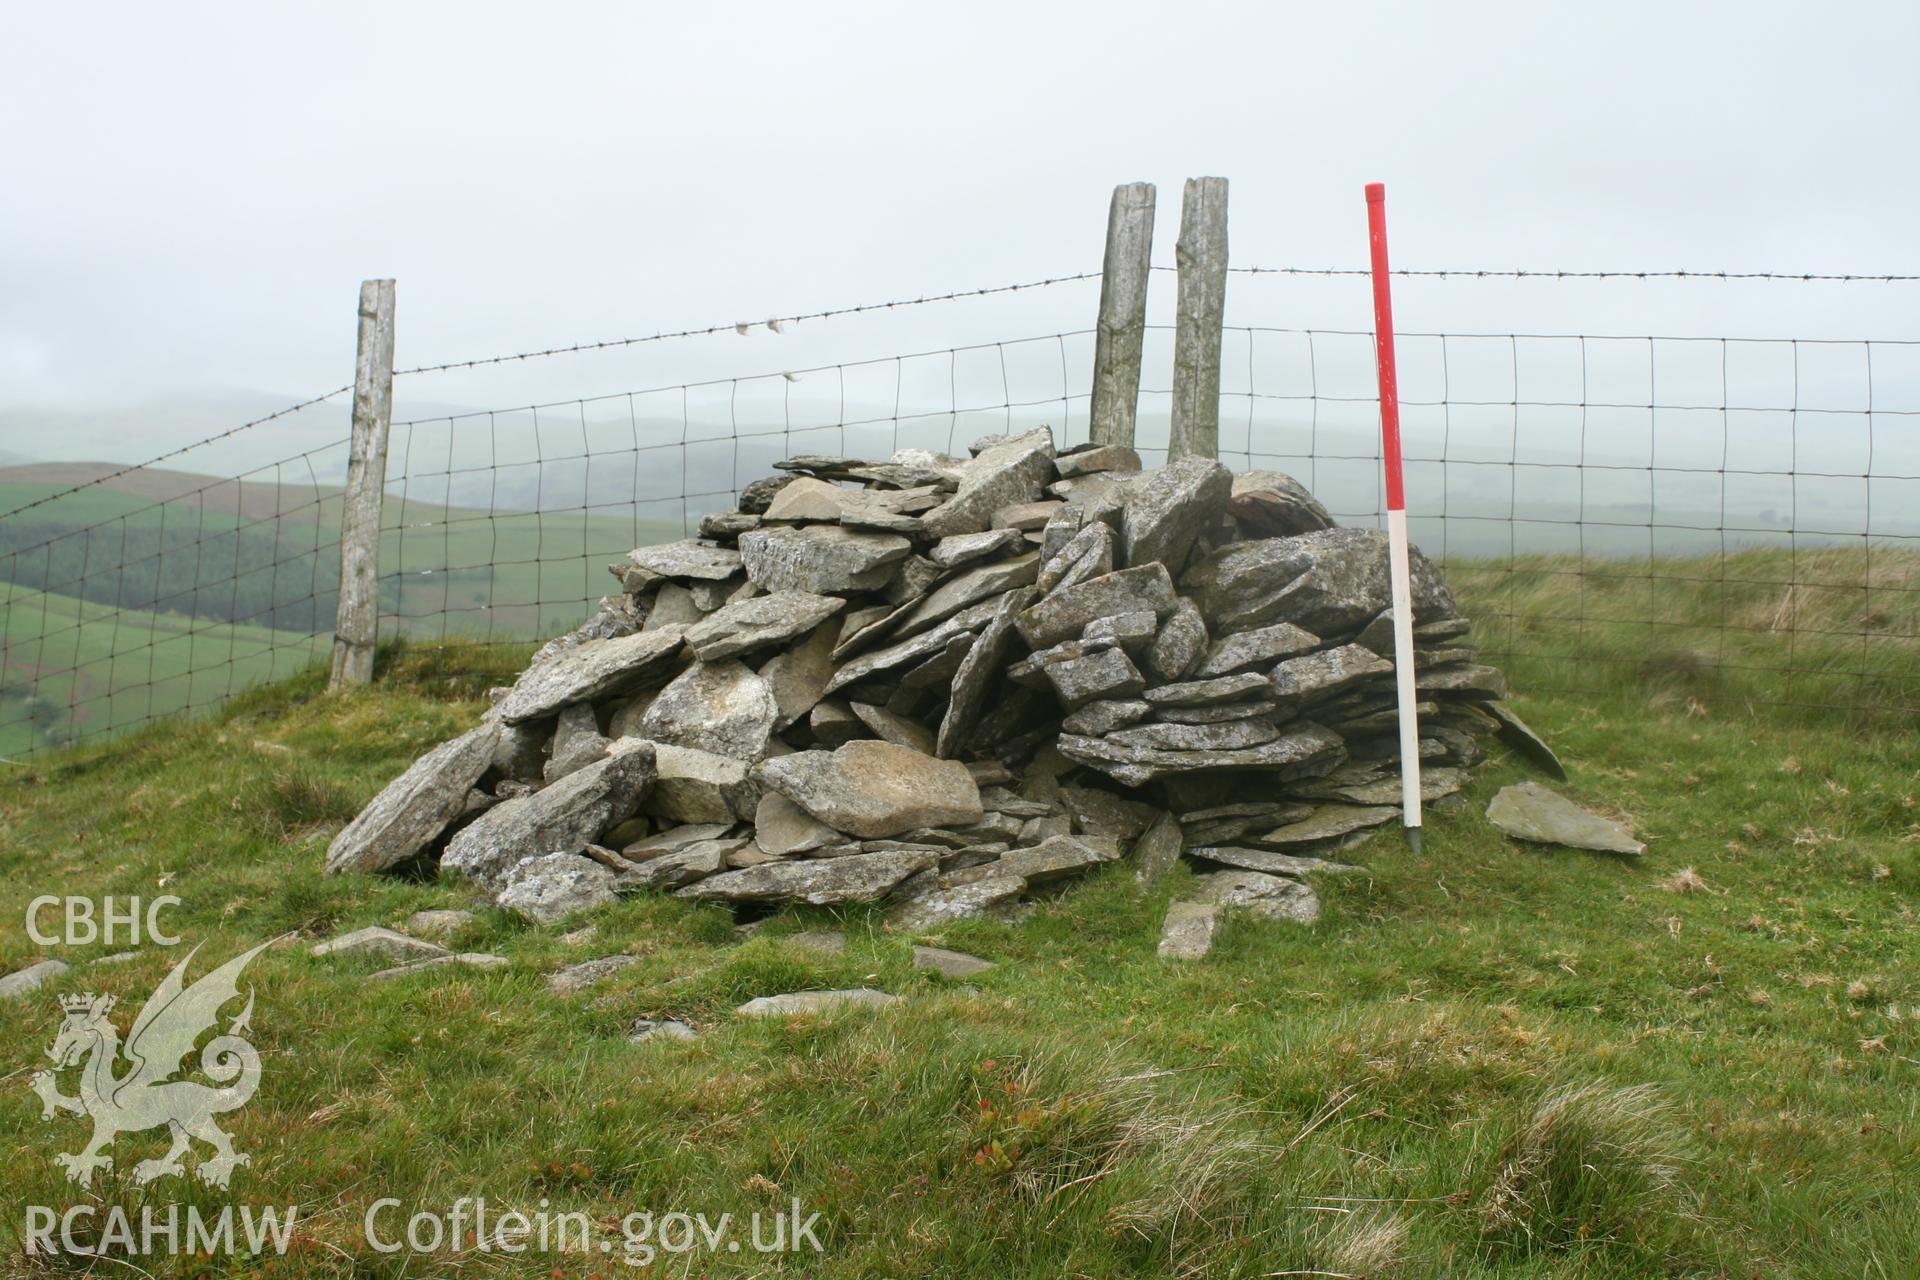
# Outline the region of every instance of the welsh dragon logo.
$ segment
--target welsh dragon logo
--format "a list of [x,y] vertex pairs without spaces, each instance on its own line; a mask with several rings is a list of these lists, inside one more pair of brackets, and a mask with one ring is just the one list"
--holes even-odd
[[[237,983],[243,968],[271,943],[262,943],[187,986],[184,974],[197,946],[166,977],[135,1017],[124,1047],[109,1015],[116,1001],[112,995],[69,995],[60,998],[65,1017],[49,1053],[57,1068],[36,1073],[29,1084],[43,1101],[43,1119],[52,1119],[59,1110],[92,1118],[93,1136],[81,1152],[56,1156],[71,1182],[87,1187],[96,1169],[113,1167],[109,1149],[118,1134],[168,1126],[173,1144],[164,1157],[139,1161],[132,1174],[136,1185],[185,1172],[182,1160],[196,1138],[214,1151],[197,1163],[196,1174],[207,1185],[225,1188],[234,1169],[251,1161],[215,1123],[215,1116],[243,1107],[259,1086],[260,1057],[243,1035],[253,1010],[253,994],[224,1034],[213,1037],[200,1052],[199,1068],[215,1085],[170,1078],[188,1069],[184,1061],[204,1032],[216,1028],[220,1009],[240,994]],[[60,1094],[56,1072],[80,1065],[78,1096]],[[115,1074],[124,1056],[126,1070]]]

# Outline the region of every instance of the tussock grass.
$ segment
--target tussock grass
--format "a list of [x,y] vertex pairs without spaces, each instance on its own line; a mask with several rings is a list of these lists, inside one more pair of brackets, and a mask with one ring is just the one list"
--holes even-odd
[[[41,893],[180,895],[165,922],[213,961],[289,931],[299,937],[253,962],[262,1087],[231,1127],[256,1163],[234,1175],[234,1201],[301,1205],[299,1241],[288,1259],[123,1259],[156,1276],[627,1275],[620,1257],[376,1256],[359,1233],[368,1204],[387,1194],[424,1208],[483,1193],[494,1206],[581,1211],[598,1223],[635,1211],[821,1212],[824,1254],[681,1257],[652,1273],[856,1277],[1259,1276],[1292,1273],[1390,1277],[1902,1276],[1920,1251],[1913,1088],[1919,1055],[1920,747],[1912,733],[1775,717],[1709,698],[1652,702],[1636,685],[1516,700],[1573,770],[1568,795],[1628,818],[1650,849],[1631,861],[1510,843],[1480,818],[1488,797],[1527,771],[1498,750],[1461,801],[1431,811],[1421,858],[1386,831],[1344,855],[1369,871],[1320,883],[1325,915],[1312,930],[1234,921],[1204,964],[1168,966],[1153,951],[1167,902],[1190,886],[1186,869],[1145,892],[1118,866],[1046,899],[1026,923],[957,922],[930,939],[998,962],[963,985],[919,969],[873,908],[783,911],[742,942],[727,911],[663,896],[635,897],[557,929],[508,918],[458,883],[319,874],[330,831],[421,752],[473,723],[494,676],[465,681],[444,654],[403,647],[373,689],[328,697],[320,671],[246,693],[215,718],[156,726],[113,746],[41,758],[0,773],[0,923]],[[0,927],[0,973],[55,953],[74,969],[9,1011],[18,1030],[0,1050],[0,1139],[11,1160],[0,1194],[0,1249],[30,1204],[75,1201],[52,1157],[83,1140],[80,1121],[44,1122],[22,1082],[44,1064],[63,993],[95,989],[137,1008],[179,955],[151,946],[127,964],[93,965],[125,941],[41,950],[17,927]],[[456,945],[506,956],[508,966],[368,981],[384,960],[310,956],[317,938],[455,905],[477,913]],[[792,1019],[739,1019],[735,1004],[777,991],[863,985],[906,996],[900,1005]],[[636,961],[577,996],[553,995],[545,979],[561,966],[616,953]],[[684,1018],[698,1040],[628,1042],[635,1018]],[[844,953],[810,952],[786,940],[798,929],[843,930]],[[120,1170],[164,1148],[151,1133],[116,1144]],[[135,1207],[147,1193],[111,1179],[93,1194]],[[225,1200],[172,1180],[155,1194]]]
[[331,825],[336,829],[353,819],[363,802],[350,790],[312,765],[297,763],[265,777],[250,780],[236,797],[235,809],[270,840],[286,840]]
[[1686,1158],[1668,1105],[1656,1087],[1585,1085],[1558,1089],[1543,1098],[1502,1152],[1499,1166],[1478,1207],[1488,1236],[1521,1249],[1558,1251],[1658,1240],[1668,1233],[1675,1218],[1691,1215],[1690,1198],[1682,1183]]
[[1449,561],[1445,577],[1476,624],[1474,639],[1488,657],[1505,668],[1515,688],[1535,693],[1562,690],[1683,712],[1767,715],[1802,725],[1832,726],[1837,708],[1855,725],[1882,728],[1920,712],[1920,551],[1878,548],[1746,549],[1720,555],[1622,560],[1553,555]]

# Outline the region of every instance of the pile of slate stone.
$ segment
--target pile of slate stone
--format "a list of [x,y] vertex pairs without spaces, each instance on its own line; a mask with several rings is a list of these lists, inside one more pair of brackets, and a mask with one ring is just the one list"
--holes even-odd
[[[1294,877],[1331,865],[1321,855],[1396,817],[1399,784],[1386,539],[1377,532],[1339,527],[1303,486],[1275,471],[1238,474],[1196,457],[1146,471],[1131,448],[1090,445],[1059,454],[1047,429],[977,442],[969,459],[904,449],[885,462],[801,455],[741,492],[737,510],[706,516],[696,539],[640,548],[613,570],[622,587],[584,627],[547,645],[478,726],[416,762],[331,843],[329,871],[430,866],[473,880],[507,907],[547,921],[639,889],[747,906],[889,900],[904,927],[999,911],[1081,871],[1130,855],[1148,878],[1184,854],[1204,867]],[[1424,787],[1430,801],[1461,788],[1483,732],[1525,733],[1503,706],[1501,673],[1473,661],[1468,629],[1432,564],[1412,555]]]

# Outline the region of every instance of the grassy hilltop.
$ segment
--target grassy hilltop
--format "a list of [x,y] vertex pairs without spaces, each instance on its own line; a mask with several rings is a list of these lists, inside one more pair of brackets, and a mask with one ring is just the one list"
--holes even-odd
[[[55,754],[0,771],[0,918],[17,921],[38,893],[180,895],[170,923],[214,961],[291,932],[250,969],[264,1084],[230,1128],[255,1163],[234,1176],[236,1201],[301,1206],[293,1254],[269,1261],[133,1259],[152,1275],[1152,1275],[1900,1277],[1920,1258],[1920,968],[1919,741],[1908,728],[1746,708],[1785,676],[1702,674],[1638,630],[1604,624],[1590,583],[1585,666],[1514,663],[1517,688],[1573,684],[1592,692],[1522,695],[1517,704],[1569,761],[1572,796],[1629,820],[1650,846],[1639,861],[1529,847],[1499,837],[1480,816],[1491,793],[1527,770],[1496,756],[1461,801],[1431,814],[1423,858],[1387,830],[1352,853],[1371,873],[1322,883],[1325,917],[1313,929],[1241,921],[1203,963],[1175,966],[1153,952],[1162,914],[1188,873],[1142,894],[1123,865],[1076,884],[1020,927],[968,921],[937,939],[998,963],[962,984],[909,967],[907,945],[866,909],[789,911],[743,942],[723,910],[646,896],[600,912],[585,942],[479,907],[459,884],[319,875],[327,836],[420,752],[470,723],[519,654],[484,672],[428,649],[390,648],[374,689],[333,699],[314,670],[243,695],[214,720],[170,721],[103,748]],[[424,1208],[483,1193],[497,1207],[579,1209],[601,1222],[635,1211],[820,1211],[821,1255],[694,1254],[634,1273],[611,1257],[378,1256],[361,1241],[361,1216],[382,1195]],[[80,1121],[44,1122],[26,1083],[54,1034],[57,993],[96,989],[137,1005],[178,957],[151,947],[130,963],[94,966],[98,945],[61,951],[74,969],[19,1005],[0,1067],[0,1140],[10,1156],[0,1231],[17,1230],[26,1204],[72,1202],[53,1155],[82,1141]],[[480,911],[453,944],[506,956],[504,970],[443,969],[374,984],[379,962],[309,956],[313,940],[442,905]],[[733,1005],[775,991],[866,984],[907,996],[903,1005],[809,1019],[737,1021]],[[553,995],[548,972],[609,953],[638,959],[580,995]],[[1516,602],[1566,609],[1568,586],[1545,563],[1500,584]],[[634,1019],[670,1016],[701,1029],[694,1042],[628,1042]],[[846,954],[827,957],[784,940],[807,927],[846,930]],[[1501,624],[1486,585],[1454,571],[1490,642]],[[0,971],[42,957],[16,924],[0,933]],[[1670,602],[1711,620],[1736,600],[1680,593]],[[1521,650],[1573,641],[1516,621]],[[162,1145],[127,1136],[116,1151],[124,1170]],[[1761,633],[1728,641],[1780,666]],[[142,1192],[109,1182],[104,1200],[138,1208]],[[1822,659],[1843,679],[1852,649],[1839,640]],[[1744,618],[1762,619],[1768,591],[1755,587]]]

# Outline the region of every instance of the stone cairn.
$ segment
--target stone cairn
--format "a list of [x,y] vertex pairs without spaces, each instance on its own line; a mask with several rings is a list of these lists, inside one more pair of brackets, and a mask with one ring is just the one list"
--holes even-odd
[[[1085,446],[1059,454],[1046,428],[977,441],[968,460],[910,448],[879,464],[815,454],[790,458],[741,492],[737,510],[706,516],[696,539],[640,548],[613,570],[622,586],[581,629],[548,643],[476,727],[416,761],[331,842],[327,870],[379,871],[434,862],[490,891],[501,905],[547,922],[639,889],[746,906],[889,901],[895,926],[923,930],[966,915],[1014,913],[1034,892],[1129,854],[1142,880],[1164,873],[1183,853],[1202,869],[1199,904],[1311,921],[1319,908],[1303,875],[1348,868],[1324,856],[1398,817],[1398,756],[1386,537],[1342,527],[1291,477],[1190,458],[1148,471],[1129,447]],[[1504,706],[1502,674],[1473,660],[1468,628],[1433,565],[1415,551],[1412,570],[1424,793],[1429,802],[1458,790],[1483,754],[1477,734],[1526,731]],[[1180,954],[1174,918],[1162,951]]]

